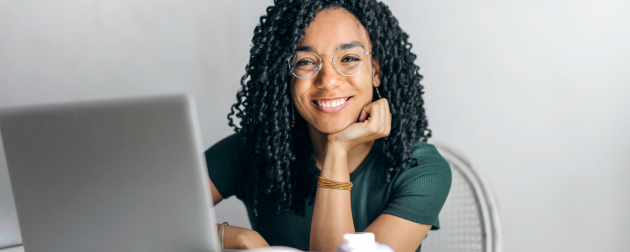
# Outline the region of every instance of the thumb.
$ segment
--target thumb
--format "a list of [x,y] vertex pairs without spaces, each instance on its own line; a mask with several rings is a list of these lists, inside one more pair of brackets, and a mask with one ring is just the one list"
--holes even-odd
[[359,118],[359,122],[363,122],[364,121],[368,118],[369,114],[364,110],[362,110],[360,115]]
[[359,122],[363,122],[369,117],[371,109],[373,105],[373,103],[371,103],[369,104],[363,108],[359,117]]

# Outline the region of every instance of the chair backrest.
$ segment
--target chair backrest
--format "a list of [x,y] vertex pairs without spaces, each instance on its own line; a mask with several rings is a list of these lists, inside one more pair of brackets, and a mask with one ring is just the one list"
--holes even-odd
[[449,195],[439,216],[440,230],[430,231],[422,244],[422,252],[445,252],[449,251],[466,252],[501,252],[503,248],[501,225],[495,196],[483,174],[471,161],[452,149],[440,144],[434,144],[440,153],[450,164],[452,172],[452,185]]

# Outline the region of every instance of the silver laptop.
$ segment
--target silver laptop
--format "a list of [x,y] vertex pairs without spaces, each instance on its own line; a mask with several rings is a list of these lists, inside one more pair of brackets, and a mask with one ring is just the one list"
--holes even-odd
[[165,251],[198,252],[219,251],[215,220],[195,107],[191,98],[185,95],[170,95],[158,97],[8,108],[0,109],[0,128],[25,251],[29,252],[114,251],[154,252]]
[[1,135],[0,138],[0,252],[4,252],[3,248],[16,246],[22,244],[19,230],[19,226],[9,179],[8,171],[6,167],[3,145]]

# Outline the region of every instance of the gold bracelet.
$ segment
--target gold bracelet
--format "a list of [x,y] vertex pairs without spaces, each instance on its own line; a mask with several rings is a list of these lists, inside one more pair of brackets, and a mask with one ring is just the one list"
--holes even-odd
[[224,249],[224,229],[225,225],[229,225],[228,222],[223,222],[220,226],[219,230],[221,243],[221,248]]
[[350,191],[353,185],[352,182],[340,182],[331,180],[324,178],[320,175],[319,178],[317,182],[317,186],[322,187],[329,188],[333,189],[346,190]]

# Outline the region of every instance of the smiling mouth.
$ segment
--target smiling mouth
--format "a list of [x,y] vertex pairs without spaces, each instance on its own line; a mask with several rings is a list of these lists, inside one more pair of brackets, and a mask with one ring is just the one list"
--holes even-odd
[[341,106],[347,102],[352,96],[348,97],[340,98],[333,99],[329,99],[313,100],[312,101],[314,104],[320,107],[327,108],[332,108]]

